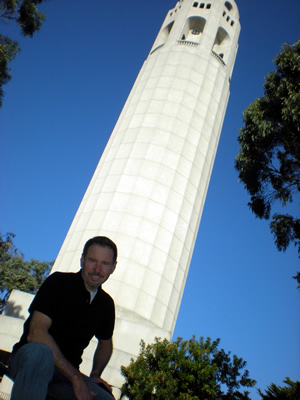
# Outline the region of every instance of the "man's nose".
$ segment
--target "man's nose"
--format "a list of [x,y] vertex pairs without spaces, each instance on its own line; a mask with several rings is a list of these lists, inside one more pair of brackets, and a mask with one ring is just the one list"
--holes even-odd
[[102,272],[103,268],[102,264],[100,263],[96,263],[94,267],[94,271],[98,273]]

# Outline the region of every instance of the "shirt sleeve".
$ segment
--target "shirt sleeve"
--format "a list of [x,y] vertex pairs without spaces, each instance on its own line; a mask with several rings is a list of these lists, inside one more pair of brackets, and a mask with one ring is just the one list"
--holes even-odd
[[58,272],[55,272],[48,277],[41,286],[29,308],[30,313],[33,313],[33,311],[38,311],[46,315],[53,320],[58,306],[59,306],[59,300],[63,289],[62,274]]

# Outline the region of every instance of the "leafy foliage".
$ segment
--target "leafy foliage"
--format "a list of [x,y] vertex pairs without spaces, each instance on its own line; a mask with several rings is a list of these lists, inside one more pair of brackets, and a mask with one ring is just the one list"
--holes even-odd
[[[0,21],[15,21],[20,27],[24,36],[28,35],[32,37],[34,33],[40,29],[45,18],[45,15],[38,10],[37,5],[43,2],[41,0],[0,0]],[[19,51],[19,47],[17,42],[5,36],[0,35],[0,108],[2,105],[2,101],[4,94],[2,87],[5,84],[11,79],[10,70],[8,66],[9,62],[13,60]]]
[[[293,45],[285,44],[274,60],[277,70],[268,74],[265,80],[264,89],[264,95],[252,102],[244,112],[243,118],[244,126],[240,131],[239,137],[240,149],[235,161],[235,167],[239,174],[239,178],[244,184],[251,197],[249,205],[254,214],[259,218],[270,219],[271,209],[275,203],[283,207],[294,201],[300,190],[300,40]],[[300,220],[296,216],[274,213],[270,226],[278,251],[285,251],[291,242],[295,244],[300,254]]]
[[17,249],[13,243],[14,234],[8,233],[4,239],[0,233],[0,313],[3,311],[9,296],[13,289],[18,289],[22,291],[35,294],[49,273],[54,262],[42,262],[32,259],[28,261],[24,261],[24,256]]
[[9,73],[8,63],[15,57],[19,50],[17,42],[14,41],[0,34],[0,108],[2,104],[2,99],[4,95],[4,90],[3,92],[2,86],[8,82],[11,78],[11,76]]
[[121,373],[125,378],[125,382],[122,387],[122,392],[131,400],[188,400],[221,399],[232,400],[236,399],[247,400],[249,392],[239,392],[240,386],[253,387],[256,382],[250,378],[247,370],[240,372],[245,367],[246,362],[234,355],[231,360],[230,353],[218,349],[220,339],[213,341],[208,337],[205,341],[202,336],[198,342],[194,336],[189,340],[184,341],[181,337],[172,343],[165,339],[156,338],[154,343],[146,346],[145,342],[141,340],[140,353],[136,360],[132,359],[128,367],[121,366]]
[[263,400],[275,400],[273,399],[282,400],[299,400],[300,398],[300,381],[294,382],[289,378],[287,377],[284,381],[284,383],[288,386],[282,387],[278,386],[273,383],[268,387],[265,394],[260,390],[258,390],[258,392]]

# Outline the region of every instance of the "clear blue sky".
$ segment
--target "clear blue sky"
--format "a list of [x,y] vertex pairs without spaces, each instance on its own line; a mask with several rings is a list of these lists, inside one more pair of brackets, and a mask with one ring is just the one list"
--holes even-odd
[[[6,93],[0,115],[1,148],[0,153],[1,181],[0,214],[0,231],[4,234],[9,231],[16,234],[15,243],[28,259],[51,260],[55,259],[104,148],[142,64],[148,54],[168,10],[175,6],[176,0],[87,1],[62,1],[52,0],[45,3],[42,8],[48,16],[42,30],[31,39],[21,37],[14,26],[1,24],[0,31],[20,40],[21,52],[12,64],[13,78],[4,88]],[[274,67],[272,61],[284,42],[294,43],[299,37],[300,5],[298,0],[281,1],[277,0],[237,0],[242,28],[237,58],[233,74],[230,99],[191,266],[174,335],[188,339],[193,335],[221,339],[221,347],[245,359],[251,376],[257,380],[257,386],[263,389],[272,382],[280,384],[287,375],[294,380],[300,380],[300,333],[299,318],[300,294],[292,277],[300,269],[296,251],[293,247],[283,254],[276,250],[267,222],[255,219],[247,205],[249,198],[234,169],[234,159],[238,151],[237,135],[242,123],[242,111],[257,97],[262,95],[264,78]],[[253,389],[252,400],[260,399]]]

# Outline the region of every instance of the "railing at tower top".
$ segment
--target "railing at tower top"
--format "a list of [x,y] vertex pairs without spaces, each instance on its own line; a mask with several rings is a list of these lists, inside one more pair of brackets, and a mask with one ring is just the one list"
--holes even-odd
[[200,45],[199,43],[187,40],[177,40],[177,43],[180,44],[192,46],[196,47]]
[[220,55],[218,54],[213,50],[211,50],[212,53],[214,57],[218,59],[225,67],[226,65],[226,64]]
[[[177,40],[177,44],[179,44],[191,46],[196,47],[200,45],[199,43],[191,41],[185,40]],[[152,54],[159,49],[164,46],[165,43],[162,44],[158,46],[153,50],[149,53]]]
[[[186,45],[194,47],[200,46],[200,44],[196,42],[185,40],[177,40],[177,44],[182,45]],[[213,50],[211,50],[212,54],[215,58],[219,60],[219,61],[222,65],[226,66],[226,64],[222,57]],[[164,46],[164,43],[154,49],[150,54],[152,54],[160,48]]]

